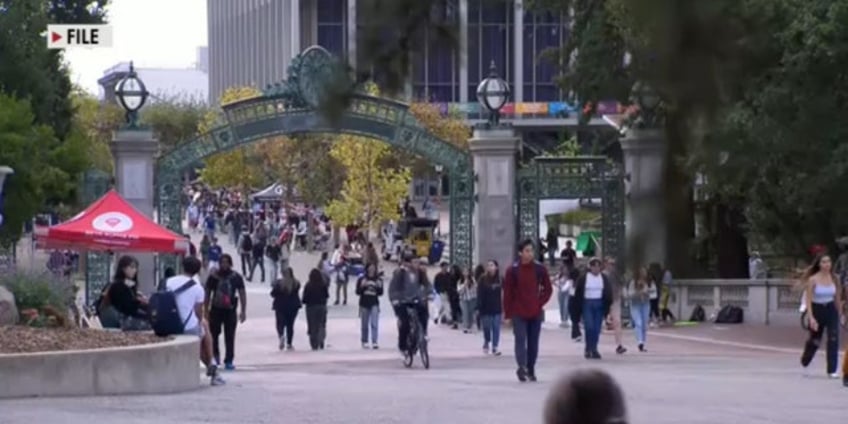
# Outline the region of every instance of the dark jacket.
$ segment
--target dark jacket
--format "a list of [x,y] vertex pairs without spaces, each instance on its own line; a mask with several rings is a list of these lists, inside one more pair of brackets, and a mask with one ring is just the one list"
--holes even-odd
[[302,306],[299,294],[301,283],[296,280],[292,290],[284,290],[282,286],[282,280],[279,280],[272,285],[272,289],[270,294],[273,299],[272,308],[277,311],[288,311],[293,312],[298,310]]
[[109,298],[109,302],[117,311],[126,316],[141,317],[146,317],[146,309],[142,303],[138,300],[137,293],[137,286],[131,288],[122,281],[116,281],[110,285],[108,294]]
[[260,240],[254,240],[252,250],[252,257],[255,259],[262,259],[264,255],[265,248],[265,244]]
[[268,245],[266,248],[266,255],[271,261],[276,262],[280,261],[282,253],[282,248],[278,245]]
[[[420,286],[419,275],[418,271],[411,271],[404,268],[398,268],[394,273],[389,286],[389,298],[392,303],[411,303],[417,301],[422,301],[422,290]],[[416,276],[415,281],[412,281],[411,272],[416,272]]]
[[477,302],[480,315],[493,315],[502,313],[502,282],[499,276],[491,276],[484,274],[477,286]]
[[329,298],[329,286],[325,282],[309,281],[304,287],[302,297],[302,303],[306,306],[326,306]]
[[[609,279],[605,274],[601,273],[603,284],[602,294],[603,314],[605,317],[609,312],[613,297],[613,288]],[[577,280],[575,288],[575,300],[574,304],[577,308],[576,312],[577,316],[582,316],[583,301],[585,296],[586,278],[586,274],[582,274]]]
[[363,276],[357,280],[355,292],[359,297],[359,306],[363,308],[371,308],[379,305],[379,297],[383,295],[384,290],[383,285],[383,281],[381,277],[369,277]]
[[525,263],[517,263],[510,266],[506,272],[503,285],[503,307],[505,318],[510,319],[516,317],[524,319],[537,319],[541,317],[544,305],[549,301],[553,291],[549,275],[545,266],[536,261]]
[[436,293],[441,294],[448,292],[451,285],[453,281],[451,274],[448,272],[441,271],[435,276],[434,283]]

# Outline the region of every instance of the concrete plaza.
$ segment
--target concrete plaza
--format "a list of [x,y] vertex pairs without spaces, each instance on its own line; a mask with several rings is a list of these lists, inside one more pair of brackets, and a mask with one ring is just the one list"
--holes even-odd
[[[482,336],[431,326],[431,370],[423,370],[417,360],[412,370],[403,368],[395,348],[397,330],[387,304],[381,317],[381,350],[364,350],[360,347],[358,311],[351,284],[348,306],[330,306],[328,350],[320,352],[308,351],[303,312],[298,319],[294,352],[278,352],[268,284],[249,283],[248,319],[238,330],[235,371],[224,374],[228,384],[221,387],[204,386],[193,392],[168,395],[89,398],[29,399],[0,401],[0,423],[124,424],[247,423],[291,422],[325,424],[454,423],[539,423],[546,394],[559,374],[588,365],[604,369],[616,377],[626,392],[632,423],[675,424],[836,422],[845,414],[839,406],[848,392],[839,381],[825,379],[822,354],[813,365],[813,377],[802,378],[797,353],[790,345],[777,346],[766,340],[748,344],[738,341],[721,341],[719,336],[737,331],[733,328],[684,333],[665,329],[649,333],[648,353],[635,353],[632,332],[625,329],[625,340],[632,350],[624,355],[615,355],[612,334],[602,336],[602,361],[589,362],[582,358],[582,346],[568,340],[568,332],[549,321],[543,331],[538,383],[519,383],[515,380],[511,333],[505,331],[502,342],[503,357],[486,356],[481,352]],[[318,257],[297,252],[293,262],[297,276],[303,279]],[[796,338],[800,328],[784,329]]]

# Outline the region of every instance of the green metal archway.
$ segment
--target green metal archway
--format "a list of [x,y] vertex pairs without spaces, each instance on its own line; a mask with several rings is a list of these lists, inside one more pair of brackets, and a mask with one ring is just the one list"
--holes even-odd
[[[450,249],[452,261],[463,266],[470,266],[472,255],[472,227],[474,179],[470,154],[433,135],[417,121],[409,111],[409,104],[360,93],[354,94],[349,106],[338,121],[331,124],[318,111],[319,101],[331,84],[337,84],[340,77],[347,78],[346,72],[340,71],[339,62],[321,47],[310,47],[293,59],[286,80],[268,87],[261,96],[223,106],[225,122],[210,131],[182,144],[158,160],[156,178],[158,221],[173,230],[182,233],[182,172],[198,165],[207,157],[272,137],[310,133],[340,133],[374,138],[427,159],[434,164],[443,166],[451,184],[450,223]],[[172,259],[160,261],[166,266]]]

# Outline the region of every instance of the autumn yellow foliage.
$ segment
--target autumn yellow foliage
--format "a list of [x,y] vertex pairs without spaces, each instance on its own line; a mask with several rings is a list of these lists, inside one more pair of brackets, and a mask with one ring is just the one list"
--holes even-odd
[[421,125],[434,135],[439,138],[458,147],[463,150],[467,150],[471,132],[469,125],[461,117],[449,115],[443,116],[438,105],[429,103],[414,103],[410,105],[409,111],[418,120]]
[[[263,183],[261,167],[251,161],[252,155],[245,149],[241,148],[226,152],[215,154],[204,161],[205,165],[200,173],[201,179],[212,187],[236,187],[242,190],[247,190]],[[261,92],[254,87],[233,87],[223,91],[218,104],[223,105],[259,96]],[[205,133],[219,125],[221,121],[221,112],[217,110],[208,113],[198,126],[199,133]]]

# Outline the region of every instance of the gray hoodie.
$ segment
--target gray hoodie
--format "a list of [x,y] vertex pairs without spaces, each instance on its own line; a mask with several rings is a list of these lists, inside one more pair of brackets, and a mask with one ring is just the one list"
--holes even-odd
[[421,290],[419,287],[418,274],[404,268],[398,268],[393,275],[389,287],[389,300],[393,303],[410,303],[421,299]]

